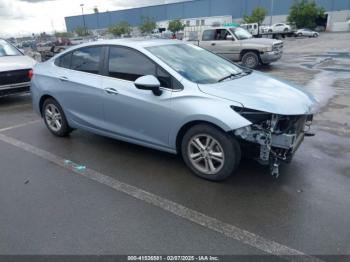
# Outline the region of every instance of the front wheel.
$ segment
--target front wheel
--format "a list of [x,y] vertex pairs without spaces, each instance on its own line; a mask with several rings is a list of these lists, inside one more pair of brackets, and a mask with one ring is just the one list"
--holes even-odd
[[259,57],[257,53],[251,51],[246,53],[242,56],[242,65],[248,68],[253,69],[257,68],[259,64]]
[[72,131],[72,130],[69,126],[64,113],[61,107],[57,101],[53,99],[46,99],[43,105],[42,112],[45,124],[51,132],[52,133],[57,136],[62,137],[69,135]]
[[221,181],[229,177],[236,169],[241,159],[241,152],[239,144],[235,139],[219,129],[210,125],[203,124],[201,125],[196,125],[187,131],[183,138],[181,146],[181,151],[184,161],[193,173],[202,178],[213,181]]
[[312,36],[316,38],[317,36],[318,38],[318,33],[317,35],[316,33]]

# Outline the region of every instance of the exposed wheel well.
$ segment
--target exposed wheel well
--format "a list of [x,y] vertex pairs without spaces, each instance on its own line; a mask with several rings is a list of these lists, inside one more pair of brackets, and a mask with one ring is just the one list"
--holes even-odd
[[43,105],[45,101],[46,100],[50,98],[50,99],[54,99],[55,100],[52,96],[48,95],[43,95],[40,99],[39,103],[39,107],[41,115],[44,113],[42,111]]
[[194,121],[187,123],[183,126],[182,126],[177,135],[176,142],[176,149],[177,153],[180,153],[181,151],[181,143],[184,136],[187,131],[188,130],[192,127],[196,125],[202,124],[206,124],[218,129],[219,130],[225,132],[223,129],[216,125],[210,122],[204,121],[198,120],[200,121]]

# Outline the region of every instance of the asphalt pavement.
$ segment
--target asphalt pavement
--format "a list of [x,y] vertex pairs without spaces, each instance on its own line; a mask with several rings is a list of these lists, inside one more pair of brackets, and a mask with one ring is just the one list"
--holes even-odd
[[[350,151],[349,106],[350,75],[345,72],[327,74],[327,69],[350,65],[350,61],[345,58],[334,58],[317,62],[309,57],[328,53],[324,50],[305,50],[301,58],[287,52],[285,60],[262,70],[270,74],[305,86],[325,100],[314,126],[316,137],[306,138],[291,164],[281,166],[281,175],[277,180],[271,177],[268,170],[251,160],[244,159],[235,175],[220,184],[206,181],[192,175],[185,166],[180,157],[106,138],[78,130],[73,132],[69,138],[57,138],[50,134],[40,118],[32,112],[30,96],[26,95],[0,98],[0,254],[168,254],[249,255],[274,254],[268,260],[281,260],[280,252],[310,255],[312,260],[332,260],[322,255],[350,255]],[[293,50],[293,45],[305,40],[305,47],[310,39],[297,40],[285,43]],[[330,78],[334,79],[320,91],[317,84],[322,85]],[[314,68],[307,68],[308,63],[314,63]]]

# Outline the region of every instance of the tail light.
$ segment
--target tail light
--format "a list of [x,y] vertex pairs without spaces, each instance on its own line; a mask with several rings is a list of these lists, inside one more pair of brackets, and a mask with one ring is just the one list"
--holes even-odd
[[28,72],[28,76],[31,81],[33,77],[33,74],[34,76],[33,70],[29,70]]

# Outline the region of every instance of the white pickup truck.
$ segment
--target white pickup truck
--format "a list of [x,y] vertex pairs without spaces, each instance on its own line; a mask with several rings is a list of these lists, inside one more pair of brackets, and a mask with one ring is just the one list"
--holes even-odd
[[255,38],[248,32],[244,29],[240,27],[229,28],[225,27],[217,27],[203,30],[200,35],[199,40],[191,42],[199,46],[224,57],[232,61],[241,62],[243,66],[254,69],[258,67],[261,64],[269,64],[280,59],[283,52],[283,41],[279,40],[264,38]]

